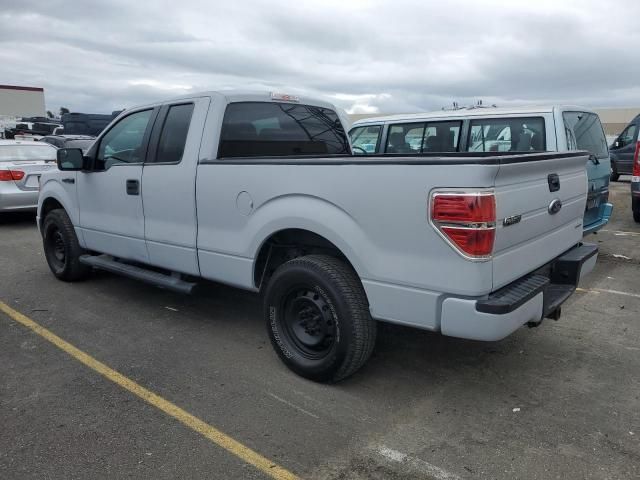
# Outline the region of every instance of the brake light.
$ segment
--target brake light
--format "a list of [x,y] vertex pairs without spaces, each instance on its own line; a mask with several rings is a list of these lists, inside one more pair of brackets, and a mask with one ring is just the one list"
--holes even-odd
[[25,177],[23,176],[26,174],[22,171],[18,170],[0,170],[0,181],[16,181],[20,180]]
[[495,196],[493,192],[484,191],[480,192],[465,192],[437,191],[432,194],[431,203],[431,219],[434,226],[449,243],[460,253],[467,258],[475,260],[485,260],[491,258],[494,246],[496,217]]
[[640,151],[640,142],[639,140],[636,144],[636,148],[635,150],[633,164],[632,177],[631,181],[634,182],[640,182],[640,159],[639,155]]

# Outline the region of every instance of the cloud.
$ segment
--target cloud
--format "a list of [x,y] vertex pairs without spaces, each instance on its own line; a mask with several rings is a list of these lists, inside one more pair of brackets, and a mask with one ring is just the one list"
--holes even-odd
[[25,0],[3,6],[0,16],[0,61],[3,83],[44,87],[48,109],[68,106],[72,111],[106,112],[190,92],[234,87],[286,91],[322,96],[355,113],[386,113],[438,109],[455,101],[468,105],[479,99],[500,105],[528,103],[578,103],[590,106],[640,106],[640,90],[636,83],[640,70],[628,48],[640,39],[635,20],[640,12],[640,4],[632,0],[616,2],[615,7],[588,0],[519,2],[456,0],[446,2],[337,0],[290,2],[284,0],[231,2],[183,1],[128,2],[123,0],[73,2]]

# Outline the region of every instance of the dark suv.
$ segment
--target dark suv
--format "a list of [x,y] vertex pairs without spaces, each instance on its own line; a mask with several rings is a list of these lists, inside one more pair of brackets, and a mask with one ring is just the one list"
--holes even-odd
[[621,174],[631,175],[632,171],[640,127],[640,114],[629,123],[609,148],[610,154],[612,171],[611,176],[611,181],[617,181]]

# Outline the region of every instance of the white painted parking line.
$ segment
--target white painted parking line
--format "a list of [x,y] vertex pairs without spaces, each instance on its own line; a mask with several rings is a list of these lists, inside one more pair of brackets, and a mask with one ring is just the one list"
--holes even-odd
[[385,458],[393,462],[410,464],[409,465],[413,468],[431,477],[436,480],[461,480],[461,477],[453,473],[447,471],[437,466],[418,458],[410,456],[399,451],[384,446],[380,446],[377,450],[378,453]]
[[316,419],[320,419],[318,418],[320,417],[308,411],[303,408],[296,405],[270,392],[266,392],[269,396],[282,403],[290,407],[295,409],[304,414]]
[[606,293],[636,298],[640,298],[640,294],[615,290],[607,289],[591,288],[587,289],[581,288],[576,288],[576,292],[589,293],[595,293],[597,294],[602,293]]
[[612,233],[617,236],[640,236],[640,232],[633,232],[623,231],[611,230],[603,229],[600,231],[605,232]]

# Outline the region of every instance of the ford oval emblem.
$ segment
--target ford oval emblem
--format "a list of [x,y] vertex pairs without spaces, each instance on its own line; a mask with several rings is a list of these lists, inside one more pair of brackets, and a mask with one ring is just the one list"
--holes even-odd
[[548,209],[549,214],[553,215],[557,213],[561,210],[562,206],[562,203],[560,199],[555,199],[549,204]]

